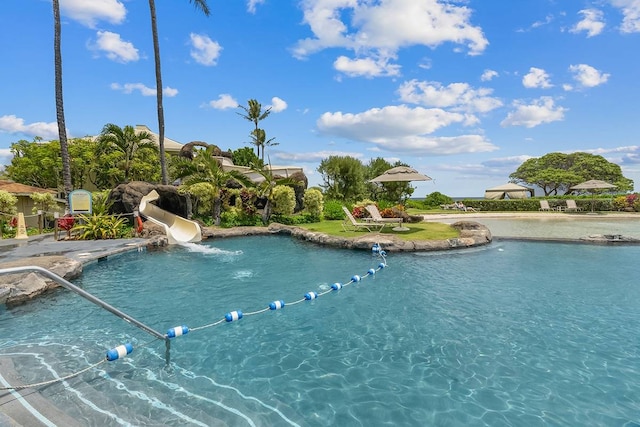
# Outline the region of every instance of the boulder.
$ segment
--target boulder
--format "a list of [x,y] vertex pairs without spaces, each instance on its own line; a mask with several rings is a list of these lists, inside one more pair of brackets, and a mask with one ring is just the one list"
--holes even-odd
[[[60,286],[57,282],[53,281],[37,272],[27,272],[23,273],[9,274],[1,276],[0,289],[0,303],[4,303],[8,306],[20,304],[30,300],[50,290]],[[10,268],[17,267],[36,266],[44,268],[69,281],[79,277],[82,272],[82,263],[64,256],[43,256],[39,257],[32,257],[4,263],[0,264],[0,268]]]
[[192,214],[192,202],[190,196],[186,194],[180,194],[177,187],[169,185],[159,185],[138,181],[134,181],[128,183],[120,184],[110,192],[108,199],[111,204],[110,214],[122,214],[127,215],[131,214],[131,219],[134,211],[138,209],[141,198],[145,196],[153,190],[157,191],[160,197],[156,203],[160,208],[185,218],[190,218]]

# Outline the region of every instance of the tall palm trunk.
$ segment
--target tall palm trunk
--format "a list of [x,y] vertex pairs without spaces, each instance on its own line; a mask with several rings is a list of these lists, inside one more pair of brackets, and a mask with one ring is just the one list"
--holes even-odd
[[159,151],[161,171],[161,176],[162,184],[167,185],[168,183],[168,176],[165,158],[164,135],[165,131],[164,120],[162,85],[160,53],[157,26],[156,9],[154,0],[149,0],[149,4],[151,17],[152,33],[154,48],[155,65],[156,85],[157,105],[159,145]]
[[53,0],[54,28],[54,51],[55,85],[55,92],[56,114],[63,169],[63,176],[64,196],[66,205],[69,206],[68,195],[73,190],[70,164],[70,160],[66,130],[64,111],[63,98],[62,71],[61,40],[61,32],[60,15],[59,0]]

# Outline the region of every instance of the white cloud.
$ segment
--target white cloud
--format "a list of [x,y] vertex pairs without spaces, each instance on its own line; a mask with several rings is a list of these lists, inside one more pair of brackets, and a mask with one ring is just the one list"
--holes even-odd
[[[372,75],[370,70],[382,70],[387,73],[397,71],[396,67],[382,66],[395,56],[401,48],[416,46],[425,46],[434,48],[446,43],[466,46],[470,55],[477,55],[482,53],[488,45],[481,28],[470,24],[471,9],[451,3],[443,3],[436,0],[389,0],[382,2],[374,2],[366,0],[303,0],[302,5],[304,16],[303,20],[310,28],[313,33],[313,37],[298,41],[293,50],[294,57],[303,58],[327,48],[343,48],[353,51],[359,59],[348,60],[341,58],[334,65],[352,73],[361,73],[364,67],[364,75]],[[369,62],[363,61],[367,57],[375,58]]]
[[107,31],[98,31],[96,41],[94,44],[90,44],[89,48],[95,51],[99,51],[104,53],[108,59],[118,62],[125,63],[139,60],[138,48],[137,50],[131,42],[126,42],[121,39],[119,34]]
[[[156,96],[156,87],[152,88],[145,85],[141,83],[127,83],[123,85],[116,83],[112,83],[110,86],[112,90],[120,91],[126,94],[130,94],[136,91],[140,92],[141,96]],[[163,89],[163,93],[165,96],[172,97],[176,96],[178,94],[178,90],[167,86]]]
[[549,97],[541,97],[529,104],[525,104],[519,101],[514,101],[515,110],[509,113],[505,119],[501,122],[501,126],[505,127],[510,126],[523,126],[530,128],[537,126],[544,123],[549,123],[563,120],[566,110],[568,109],[555,105],[553,98]]
[[195,61],[201,65],[210,66],[216,65],[221,52],[222,48],[218,43],[210,39],[208,36],[191,33],[190,36],[190,40],[192,47],[190,54]]
[[118,0],[60,0],[60,6],[61,14],[90,28],[95,28],[97,21],[105,21],[112,24],[119,24],[123,23],[126,17],[126,9],[123,3]]
[[395,64],[388,64],[388,57],[381,60],[376,60],[373,58],[350,59],[344,56],[339,56],[334,63],[334,68],[350,77],[364,76],[365,77],[396,76],[400,74],[400,66]]
[[605,24],[603,20],[603,15],[602,11],[595,9],[585,9],[578,12],[584,18],[569,30],[573,33],[578,33],[584,30],[587,34],[587,37],[592,37],[600,34],[604,28]]
[[454,111],[462,111],[470,113],[478,112],[485,113],[490,111],[503,105],[499,99],[490,96],[494,90],[487,88],[473,89],[468,83],[452,83],[447,86],[443,86],[437,82],[428,82],[412,80],[402,84],[399,89],[400,99],[404,102],[422,105],[429,107],[450,108]]
[[570,65],[569,71],[573,73],[573,78],[583,87],[589,88],[598,86],[607,82],[610,75],[602,72],[586,64],[579,64],[575,65]]
[[252,14],[255,14],[257,5],[264,4],[265,0],[248,0],[247,5],[247,11]]
[[452,137],[429,137],[425,136],[451,124],[462,123],[468,118],[464,115],[457,113],[447,112],[441,109],[410,108],[403,105],[368,110],[362,113],[355,114],[338,112],[334,113],[324,113],[317,122],[318,129],[323,133],[347,139],[369,143],[380,149],[396,152],[407,152],[419,154],[450,154],[491,151],[497,148],[479,135],[463,135]]
[[640,32],[640,1],[636,0],[610,0],[613,6],[621,9],[623,16],[623,20],[620,29],[622,33],[633,33]]
[[4,149],[0,149],[0,165],[9,165],[14,157],[13,154],[9,148],[2,148]]
[[271,101],[271,105],[266,107],[269,108],[270,106],[272,112],[276,113],[284,111],[288,106],[286,102],[280,98],[278,97],[273,97]]
[[279,159],[286,162],[309,163],[318,163],[331,156],[347,156],[357,158],[364,158],[363,152],[352,152],[332,150],[326,150],[314,152],[298,153],[279,151],[274,151],[271,156],[275,159]]
[[481,81],[490,81],[494,78],[499,76],[498,72],[490,69],[486,69],[480,77]]
[[511,156],[499,158],[495,158],[484,161],[482,163],[483,166],[491,168],[511,168],[515,169],[527,160],[533,157],[532,156],[526,155],[520,155],[516,156]]
[[214,109],[223,110],[234,108],[237,108],[239,104],[230,94],[220,94],[217,100],[209,101],[208,105]]
[[31,137],[40,137],[46,140],[58,138],[58,127],[56,122],[44,123],[46,122],[37,122],[29,124],[25,124],[24,119],[18,117],[14,115],[5,115],[0,117],[0,132],[12,134],[20,134]]
[[528,74],[525,75],[522,80],[523,86],[527,88],[549,88],[553,86],[549,81],[549,76],[545,70],[535,67],[531,67]]

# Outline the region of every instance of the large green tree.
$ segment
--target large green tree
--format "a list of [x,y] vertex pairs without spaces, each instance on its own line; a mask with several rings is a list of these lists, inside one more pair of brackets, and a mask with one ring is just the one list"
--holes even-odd
[[[144,158],[145,151],[157,154],[157,147],[152,141],[154,136],[147,131],[137,132],[133,126],[128,125],[123,128],[111,123],[103,127],[102,131],[97,140],[100,158],[109,158],[111,176],[115,179],[116,183],[124,182],[128,182],[133,179],[139,179],[147,174],[142,173],[143,164],[139,164],[134,168],[137,159]],[[137,172],[135,177],[132,173]]]
[[395,182],[373,183],[367,182],[370,180],[382,174],[393,167],[404,166],[409,166],[408,164],[398,161],[392,164],[383,158],[379,157],[375,159],[371,159],[368,165],[366,165],[366,173],[367,187],[370,193],[371,200],[383,200],[395,203],[401,203],[413,194],[414,190],[410,182],[405,182],[401,181]]
[[10,149],[13,156],[11,163],[5,168],[5,173],[8,178],[16,182],[40,188],[53,188],[64,191],[61,180],[62,166],[59,141],[55,141],[47,143],[42,143],[39,137],[32,141],[21,140],[11,145]]
[[61,26],[59,0],[52,0],[54,20],[54,67],[55,95],[56,115],[62,162],[63,184],[64,194],[67,205],[68,203],[68,194],[73,190],[71,174],[70,158],[68,148],[64,110],[63,97],[62,70],[61,39]]
[[606,160],[603,156],[582,152],[577,152],[569,154],[553,152],[538,158],[532,158],[527,160],[514,172],[510,175],[510,179],[517,183],[532,185],[541,188],[546,196],[571,193],[570,187],[588,180],[602,180],[616,185],[618,190],[623,191],[633,190],[633,181],[623,176],[620,166]]
[[[158,143],[160,160],[162,184],[168,184],[168,174],[165,155],[164,139],[165,135],[164,115],[163,104],[163,92],[159,42],[157,26],[157,17],[155,4],[155,0],[149,0],[150,11],[155,64],[156,88],[157,105],[158,127],[159,138]],[[211,14],[206,0],[189,0],[195,7],[203,12],[207,17]],[[58,0],[53,1],[57,3]]]
[[259,123],[270,115],[271,111],[271,107],[270,107],[263,111],[262,106],[256,99],[248,99],[248,106],[238,105],[238,108],[244,109],[244,113],[238,112],[240,116],[254,124],[254,128],[251,133],[252,137],[252,143],[256,148],[256,155],[264,161],[264,148],[261,144],[266,136],[263,135],[263,140],[259,140]]
[[331,156],[322,160],[317,170],[322,175],[323,183],[321,185],[327,199],[350,201],[355,201],[362,198],[365,193],[365,168],[360,160],[349,156]]

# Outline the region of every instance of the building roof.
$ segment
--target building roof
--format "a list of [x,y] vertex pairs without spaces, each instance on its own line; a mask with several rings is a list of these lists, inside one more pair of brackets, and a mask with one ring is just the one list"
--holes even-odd
[[8,180],[0,180],[0,190],[8,192],[15,195],[28,195],[34,193],[46,193],[57,194],[57,190],[40,188],[18,183]]

